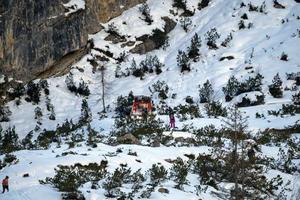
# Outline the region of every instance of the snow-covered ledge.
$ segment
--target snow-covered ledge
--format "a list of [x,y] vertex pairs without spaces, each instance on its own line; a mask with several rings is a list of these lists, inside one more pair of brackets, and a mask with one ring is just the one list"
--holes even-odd
[[67,3],[62,5],[67,9],[67,13],[66,11],[65,16],[67,16],[80,10],[84,10],[85,8],[85,0],[71,0]]

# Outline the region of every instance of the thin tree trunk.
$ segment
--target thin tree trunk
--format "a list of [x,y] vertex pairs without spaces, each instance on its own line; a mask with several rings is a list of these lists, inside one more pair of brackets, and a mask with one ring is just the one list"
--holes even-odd
[[104,66],[102,66],[101,69],[101,76],[102,90],[102,98],[103,112],[105,113],[106,112],[105,99],[105,87],[104,72]]
[[235,169],[235,173],[234,171],[235,175],[235,199],[237,200],[238,198],[238,163],[237,148],[237,133],[235,130],[235,140],[234,153],[234,157],[235,165],[234,163]]
[[245,157],[244,152],[245,148],[244,150],[245,147],[244,145],[244,141],[242,138],[242,148],[241,163],[241,171],[242,169],[241,175],[242,189],[241,187],[242,194],[241,199],[244,199],[244,193],[245,195],[244,189],[245,173],[245,169],[244,165]]

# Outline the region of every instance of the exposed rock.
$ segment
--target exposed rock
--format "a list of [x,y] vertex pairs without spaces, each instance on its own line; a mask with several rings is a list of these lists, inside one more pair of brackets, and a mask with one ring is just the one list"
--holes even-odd
[[144,35],[138,38],[137,37],[137,41],[142,41],[142,43],[137,45],[132,49],[130,51],[131,53],[144,54],[145,54],[153,50],[160,48],[163,44],[163,42],[161,41],[157,41],[157,34],[159,38],[164,37],[165,40],[167,38],[167,34],[173,30],[175,28],[176,24],[173,20],[167,17],[162,17],[162,18],[165,22],[165,24],[164,31],[161,31],[157,30],[151,35]]
[[175,142],[178,143],[180,143],[182,145],[186,145],[195,144],[196,143],[195,139],[191,138],[177,137],[176,139],[175,137]]
[[231,60],[234,59],[234,56],[223,56],[225,57],[221,57],[219,61],[227,60]]
[[192,160],[196,159],[195,158],[195,155],[193,154],[185,154],[183,155]]
[[109,20],[119,15],[125,10],[139,3],[145,2],[145,0],[85,0],[86,4],[85,9],[81,9],[71,14],[65,15],[66,10],[62,3],[68,3],[68,0],[57,0],[45,1],[29,0],[25,1],[21,0],[16,0],[12,1],[1,1],[0,6],[0,73],[4,74],[15,79],[26,81],[36,78],[40,76],[47,77],[62,71],[76,60],[82,57],[85,53],[86,47],[88,40],[88,34],[99,32],[102,28],[100,24]]
[[157,138],[156,137],[152,143],[151,142],[151,147],[160,147],[160,140]]
[[163,193],[167,193],[168,195],[169,191],[169,190],[165,188],[160,188],[159,187],[158,192]]
[[164,30],[166,34],[170,33],[175,27],[177,23],[168,17],[162,17],[162,18],[165,22]]
[[124,36],[120,36],[115,34],[110,34],[104,39],[107,41],[112,41],[113,44],[121,43],[126,42],[126,38]]
[[200,10],[208,6],[210,1],[211,0],[202,0],[199,4],[198,9],[199,7],[199,11]]
[[286,9],[284,8],[286,7],[281,4],[276,0],[274,0],[273,4],[274,3],[273,7],[274,5],[274,8],[281,9]]
[[130,134],[124,134],[126,135],[117,138],[117,142],[121,144],[140,144],[140,142],[134,135]]
[[125,46],[130,47],[132,46],[136,43],[134,41],[129,41],[121,45],[122,48],[127,47]]

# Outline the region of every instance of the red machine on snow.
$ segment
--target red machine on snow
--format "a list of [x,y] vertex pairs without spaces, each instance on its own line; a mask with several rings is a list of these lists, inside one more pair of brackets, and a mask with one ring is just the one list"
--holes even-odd
[[136,117],[142,117],[144,115],[146,116],[152,113],[153,105],[150,97],[144,96],[134,96],[134,100],[132,105],[131,116]]

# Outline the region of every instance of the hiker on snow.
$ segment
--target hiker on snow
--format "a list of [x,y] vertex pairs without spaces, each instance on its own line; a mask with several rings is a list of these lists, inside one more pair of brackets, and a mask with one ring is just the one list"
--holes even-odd
[[170,128],[173,129],[175,128],[175,117],[173,112],[171,112],[169,116],[170,120]]
[[134,102],[134,96],[132,91],[131,90],[128,96],[128,106],[132,106]]
[[3,192],[2,193],[6,192],[5,191],[6,189],[8,193],[9,189],[8,182],[9,177],[7,176],[6,175],[5,179],[2,180]]

